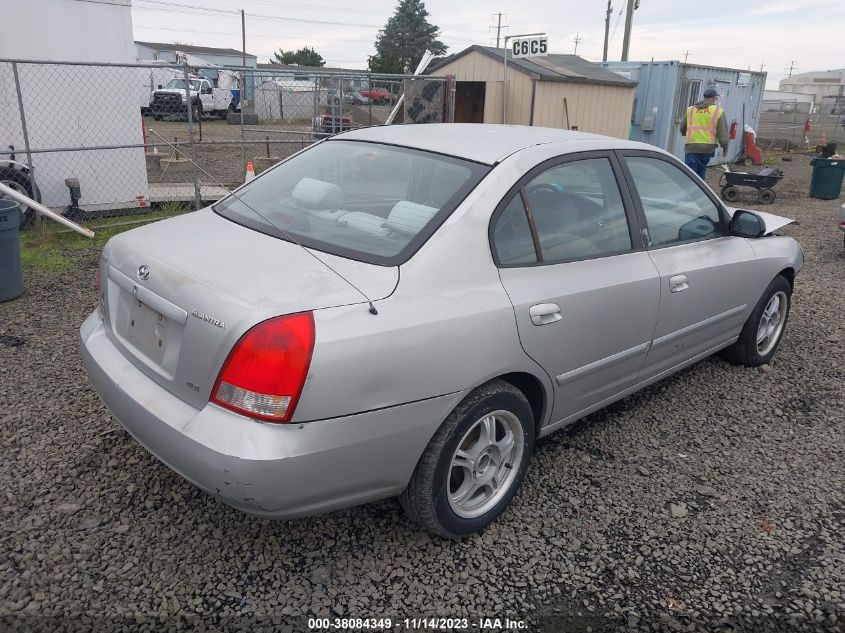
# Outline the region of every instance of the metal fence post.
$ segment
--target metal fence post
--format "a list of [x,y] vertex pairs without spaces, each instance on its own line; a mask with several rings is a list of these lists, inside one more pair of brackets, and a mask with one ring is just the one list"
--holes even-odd
[[[35,193],[37,190],[35,174],[32,162],[32,157],[24,108],[18,70],[18,66],[16,62],[12,62],[12,67],[16,90],[18,100],[19,112],[25,149],[30,180],[32,184],[33,194],[33,199],[37,199]],[[39,223],[41,219],[41,214],[36,212],[36,218]]]
[[246,165],[245,139],[244,120],[244,109],[246,101],[245,97],[246,93],[246,72],[242,70],[241,75],[240,113],[240,121],[241,159],[241,167],[244,171],[245,175]]
[[311,120],[312,129],[316,131],[316,126],[317,122],[316,120],[319,115],[319,78],[315,73],[314,82],[313,104],[312,117],[312,122]]
[[193,173],[194,197],[194,204],[196,210],[200,209],[202,205],[198,172],[196,164],[197,160],[197,154],[193,136],[193,106],[190,89],[189,68],[187,62],[184,65],[184,75],[186,99],[188,133],[189,143],[191,149]]

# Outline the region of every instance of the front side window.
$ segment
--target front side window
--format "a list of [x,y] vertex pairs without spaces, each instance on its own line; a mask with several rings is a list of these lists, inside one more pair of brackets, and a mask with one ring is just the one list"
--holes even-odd
[[372,143],[336,140],[321,143],[286,161],[214,206],[217,213],[247,227],[284,239],[290,236],[305,245],[336,254],[383,265],[397,265],[408,259],[490,169],[486,166],[433,153]]
[[631,242],[627,218],[617,183],[608,158],[598,158],[567,162],[548,169],[536,177],[524,187],[525,198],[535,225],[543,261],[549,263],[617,254],[631,249]]
[[641,203],[648,227],[649,237],[653,246],[662,246],[680,242],[717,236],[722,234],[720,213],[717,206],[685,171],[673,164],[660,159],[638,156],[627,156],[625,160]]

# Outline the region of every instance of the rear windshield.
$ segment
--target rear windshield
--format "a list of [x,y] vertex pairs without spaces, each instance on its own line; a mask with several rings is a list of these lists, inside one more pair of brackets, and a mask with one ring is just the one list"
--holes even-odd
[[217,213],[247,227],[284,239],[288,233],[304,245],[345,257],[382,265],[398,265],[407,260],[455,208],[490,169],[484,165],[427,152],[372,143],[333,140],[318,144],[281,164],[238,191],[238,199],[231,195],[213,206]]

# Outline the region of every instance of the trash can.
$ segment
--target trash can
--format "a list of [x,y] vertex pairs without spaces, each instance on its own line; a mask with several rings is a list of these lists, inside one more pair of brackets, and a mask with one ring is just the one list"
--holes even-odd
[[816,198],[828,200],[838,198],[840,195],[843,179],[845,175],[845,160],[836,160],[829,158],[823,158],[817,157],[812,159],[810,163],[813,169],[810,186],[810,196]]
[[20,206],[15,200],[0,199],[0,303],[19,297],[24,291],[21,266],[18,229],[20,224],[21,213]]

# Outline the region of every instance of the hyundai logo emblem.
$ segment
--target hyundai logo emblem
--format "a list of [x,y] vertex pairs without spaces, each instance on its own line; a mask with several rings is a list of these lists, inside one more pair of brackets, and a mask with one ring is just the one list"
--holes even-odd
[[145,281],[149,279],[150,273],[150,267],[147,265],[141,265],[138,269],[137,275],[141,280]]

